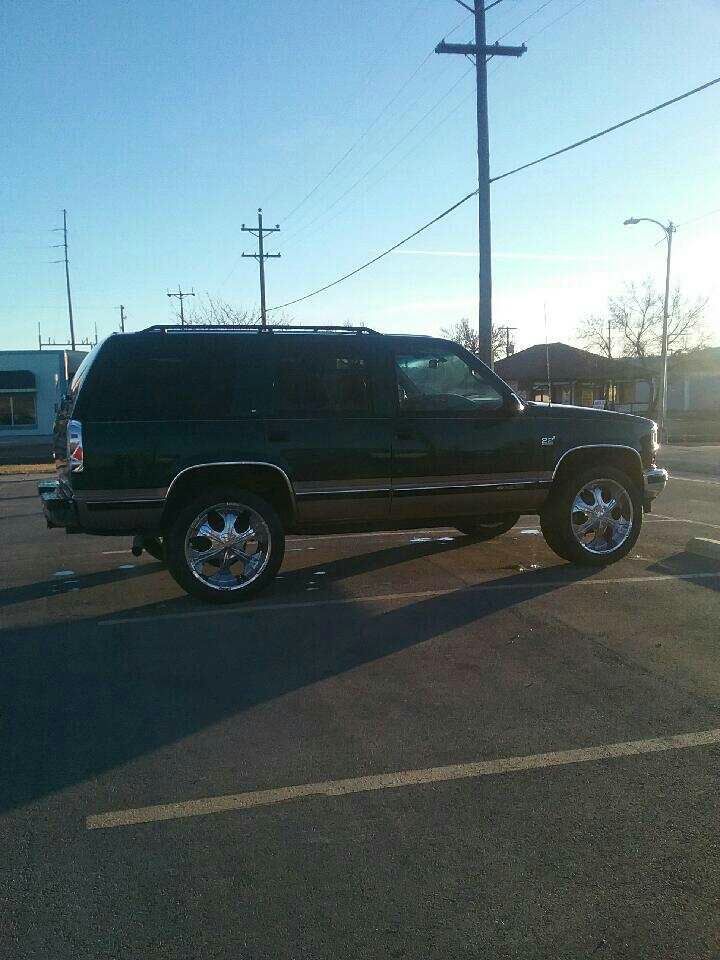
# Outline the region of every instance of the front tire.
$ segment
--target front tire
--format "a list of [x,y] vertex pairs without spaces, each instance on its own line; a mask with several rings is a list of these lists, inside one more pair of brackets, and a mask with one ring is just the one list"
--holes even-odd
[[518,521],[520,514],[500,514],[498,515],[489,515],[467,519],[461,525],[457,525],[457,530],[478,541],[487,541],[495,538],[509,531]]
[[641,493],[636,484],[623,472],[615,468],[598,465],[581,471],[565,480],[552,493],[540,516],[540,523],[545,540],[552,550],[564,559],[581,565],[602,566],[615,562],[628,554],[637,541],[642,524],[643,510]]
[[258,593],[274,578],[280,567],[284,556],[285,536],[281,521],[273,507],[255,493],[231,488],[214,488],[197,497],[183,507],[174,519],[165,540],[165,549],[169,571],[178,584],[191,595],[215,603],[229,603],[243,600]]

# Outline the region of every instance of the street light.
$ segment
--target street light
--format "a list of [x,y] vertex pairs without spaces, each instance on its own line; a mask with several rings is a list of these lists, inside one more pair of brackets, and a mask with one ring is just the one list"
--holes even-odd
[[665,290],[663,314],[662,343],[661,357],[662,361],[662,379],[660,421],[659,425],[661,440],[665,426],[667,407],[667,366],[668,344],[668,322],[672,236],[677,229],[671,220],[667,225],[651,218],[637,218],[633,217],[625,220],[623,225],[635,225],[641,222],[650,222],[660,227],[664,233],[667,241],[667,256]]

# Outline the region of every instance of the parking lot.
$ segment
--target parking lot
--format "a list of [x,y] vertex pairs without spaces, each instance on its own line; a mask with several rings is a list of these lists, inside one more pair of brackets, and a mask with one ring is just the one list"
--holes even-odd
[[0,477],[2,539],[0,605],[3,881],[2,956],[29,958],[161,958],[628,957],[695,958],[720,956],[718,789],[720,753],[720,565],[684,551],[691,536],[720,537],[720,480],[711,473],[678,469],[628,558],[603,570],[580,569],[557,559],[544,544],[536,518],[525,516],[509,534],[481,545],[450,529],[289,539],[281,577],[263,596],[240,607],[212,608],[186,597],[152,557],[133,558],[126,539],[71,536],[45,528],[33,480]]

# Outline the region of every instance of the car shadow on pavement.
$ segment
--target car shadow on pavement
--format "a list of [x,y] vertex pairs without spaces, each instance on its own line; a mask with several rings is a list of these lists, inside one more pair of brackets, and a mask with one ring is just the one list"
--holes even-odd
[[66,577],[57,576],[46,580],[0,590],[0,608],[15,604],[47,598],[66,592],[70,583],[72,588],[80,590],[149,575],[163,569],[163,564],[156,562],[125,570],[115,569],[86,574],[73,574]]
[[[129,610],[130,618],[116,625],[92,619],[6,630],[0,636],[0,701],[3,705],[3,721],[0,727],[0,753],[9,764],[0,782],[0,809],[8,809],[87,780],[258,705],[425,642],[464,626],[478,625],[477,643],[493,644],[492,631],[483,631],[483,621],[493,614],[590,577],[594,570],[567,566],[508,575],[479,588],[465,587],[378,612],[361,603],[339,604],[331,610],[315,604],[263,611],[263,604],[224,609],[220,615],[162,618],[168,607],[155,604]],[[339,570],[379,568],[408,555],[408,547],[394,547],[373,557],[334,562]],[[409,545],[411,557],[432,545]],[[329,589],[324,596],[341,599],[342,591]]]
[[[716,592],[720,592],[720,563],[709,558],[705,558],[682,551],[647,566],[648,571],[660,575],[682,576],[686,580],[694,584]],[[718,577],[707,576],[707,573],[717,571]]]

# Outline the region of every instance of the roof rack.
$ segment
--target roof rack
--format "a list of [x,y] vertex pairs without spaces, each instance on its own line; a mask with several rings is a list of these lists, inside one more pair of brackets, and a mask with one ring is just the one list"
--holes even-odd
[[161,325],[157,324],[144,329],[142,332],[160,332],[164,333],[187,332],[228,332],[241,333],[245,332],[267,334],[292,332],[290,333],[336,333],[365,335],[369,334],[378,335],[378,331],[364,326],[322,325],[283,325],[263,326],[258,324],[244,325],[197,324],[179,325]]

